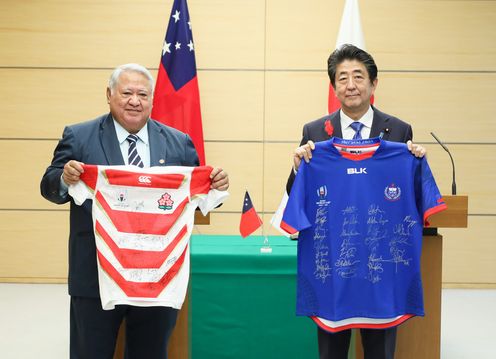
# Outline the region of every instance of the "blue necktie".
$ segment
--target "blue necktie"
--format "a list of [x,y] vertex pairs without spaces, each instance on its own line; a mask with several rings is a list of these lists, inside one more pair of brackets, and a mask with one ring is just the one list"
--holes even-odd
[[144,166],[142,160],[137,151],[137,148],[136,143],[139,137],[133,134],[130,134],[127,138],[128,143],[129,141],[128,158],[128,164],[130,165],[134,165],[143,168]]
[[362,128],[364,127],[364,124],[360,122],[352,122],[350,126],[355,130],[355,134],[353,137],[353,139],[362,139],[361,133],[360,133]]

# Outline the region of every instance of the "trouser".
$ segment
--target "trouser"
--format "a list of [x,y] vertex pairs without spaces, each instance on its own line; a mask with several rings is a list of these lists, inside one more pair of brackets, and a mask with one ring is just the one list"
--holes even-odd
[[[385,329],[360,329],[361,336],[365,359],[393,359],[395,350],[397,327]],[[347,359],[351,335],[351,330],[346,330],[335,333],[330,333],[318,327],[318,342],[320,359]]]
[[167,307],[140,307],[125,305],[118,305],[112,310],[102,310],[100,298],[71,297],[70,314],[70,359],[113,359],[118,332],[123,319],[126,319],[125,359],[162,359],[167,358],[167,344],[177,319],[178,310]]

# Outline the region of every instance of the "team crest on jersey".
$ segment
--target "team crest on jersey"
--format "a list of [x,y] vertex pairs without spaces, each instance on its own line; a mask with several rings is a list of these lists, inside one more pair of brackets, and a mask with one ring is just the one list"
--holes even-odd
[[385,187],[384,194],[386,199],[390,201],[396,201],[400,199],[401,193],[401,188],[392,183],[391,185]]
[[164,193],[158,201],[158,208],[160,209],[167,210],[171,210],[173,207],[174,202],[171,198],[171,196],[168,192]]

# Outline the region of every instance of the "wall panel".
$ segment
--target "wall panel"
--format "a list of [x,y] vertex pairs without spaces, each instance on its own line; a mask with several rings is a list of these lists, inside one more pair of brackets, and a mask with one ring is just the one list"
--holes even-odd
[[[496,212],[494,204],[496,197],[496,190],[494,184],[496,181],[496,171],[494,170],[495,160],[492,154],[496,147],[493,145],[450,145],[449,148],[455,160],[456,171],[457,194],[469,195],[469,214],[490,214],[495,215],[492,220],[496,219]],[[441,192],[445,194],[451,194],[452,174],[451,162],[447,153],[438,145],[427,145],[428,153],[428,160]]]
[[[32,0],[19,2],[1,2],[0,7],[0,21],[3,25],[0,34],[0,45],[3,49],[3,55],[0,59],[0,66],[59,67],[101,67],[112,68],[121,63],[134,62],[140,63],[148,67],[158,67],[160,52],[169,18],[172,1],[102,1],[79,1]],[[264,10],[264,1],[222,0],[218,1],[189,1],[191,19],[194,29],[193,34],[198,54],[197,61],[199,67],[236,68],[263,68]]]
[[[487,142],[494,143],[494,133],[496,133],[496,121],[493,121],[492,114],[496,112],[496,102],[493,98],[493,94],[496,90],[496,74],[478,73],[465,74],[461,73],[387,73],[378,74],[379,80],[374,103],[381,110],[409,122],[413,126],[415,139],[419,142],[432,142],[431,131],[447,142]],[[329,81],[326,72],[300,72],[283,71],[266,73],[266,140],[299,141],[303,124],[326,114],[327,88]]]
[[[118,63],[137,62],[149,66],[158,66],[159,55],[172,2],[142,1],[138,3],[130,1],[89,1],[71,0],[67,1],[43,0],[29,0],[27,1],[2,2],[0,9],[0,20],[2,27],[0,34],[0,45],[4,50],[0,65],[5,66],[62,67],[113,67]],[[156,49],[154,53],[149,50]]]
[[382,69],[396,70],[401,69],[411,70],[472,71],[496,70],[496,43],[492,40],[494,32],[496,13],[496,1],[487,1],[455,0],[451,1],[439,0],[432,1],[418,0],[406,1],[375,0],[360,2],[360,6],[367,49],[371,51]]
[[6,279],[37,282],[46,280],[53,281],[62,281],[67,277],[68,225],[69,220],[68,211],[0,211],[0,227],[2,235],[0,237],[0,282]]
[[[12,99],[4,104],[4,116],[12,121],[4,121],[1,138],[60,138],[65,125],[92,119],[108,111],[105,92],[111,69],[78,69],[47,69],[42,71],[34,69],[0,69],[0,74],[5,84],[0,90],[0,97]],[[211,71],[199,71],[200,90],[205,140],[262,140],[263,132],[262,124],[263,116],[263,72]],[[18,92],[23,96],[11,96]],[[152,75],[156,77],[156,71],[152,71]]]
[[[413,70],[496,70],[496,44],[492,39],[496,14],[496,3],[492,1],[408,1],[370,0],[360,2],[362,23],[367,49],[373,53],[382,69],[396,70],[400,69]],[[267,67],[282,69],[320,69],[325,67],[327,57],[335,47],[344,1],[308,1],[304,3],[296,0],[268,0],[267,19]]]
[[263,72],[211,71],[200,71],[199,75],[202,112],[202,118],[205,140],[252,141],[261,141],[263,137],[263,112],[264,100],[263,96],[264,76]]
[[413,126],[415,141],[430,142],[435,141],[429,133],[433,132],[446,142],[486,142],[495,143],[496,123],[493,119],[493,115],[496,111],[496,102],[493,95],[496,91],[496,73],[380,73],[376,99],[378,108],[405,120]]
[[[0,153],[9,154],[9,156],[0,156],[0,165],[3,170],[0,173],[0,197],[3,199],[0,205],[0,209],[60,209],[69,207],[56,205],[44,199],[40,193],[40,182],[45,171],[51,161],[57,141],[30,141],[26,140],[16,141],[0,141]],[[25,215],[29,216],[31,212],[26,212]]]
[[[0,277],[45,281],[63,280],[66,274],[67,206],[58,206],[45,201],[39,194],[39,182],[65,125],[93,118],[107,111],[105,87],[112,68],[124,62],[137,62],[151,68],[155,76],[172,0],[118,1],[85,1],[28,0],[0,3],[0,75],[3,81],[0,97],[3,115],[0,119],[0,149],[1,153],[0,192],[2,203],[0,207]],[[344,0],[311,0],[304,2],[293,0],[188,0],[195,42],[208,164],[226,168],[231,180],[230,199],[211,214],[211,226],[196,226],[197,234],[237,234],[244,191],[249,191],[257,211],[263,216],[265,231],[259,230],[255,233],[279,234],[268,225],[272,214],[278,206],[292,162],[291,155],[300,138],[303,124],[325,114],[327,102],[326,60],[335,43]],[[496,103],[492,98],[496,88],[496,43],[491,39],[496,30],[496,1],[448,0],[424,1],[367,0],[359,3],[367,48],[376,59],[380,70],[376,102],[378,108],[410,122],[414,126],[415,139],[428,147],[430,164],[443,194],[451,190],[451,168],[448,156],[434,141],[428,132],[433,131],[448,144],[456,160],[458,192],[469,195],[470,228],[466,230],[441,230],[445,237],[445,281],[451,283],[496,283],[494,246],[496,166],[493,158]],[[50,257],[53,264],[45,264]]]
[[326,72],[302,72],[279,71],[266,73],[265,112],[265,138],[269,141],[294,141],[299,143],[302,133],[303,124],[307,122],[324,116],[327,112],[327,104],[329,80]]
[[0,89],[0,97],[10,101],[3,101],[2,138],[48,138],[55,139],[61,137],[64,126],[70,124],[92,119],[108,111],[105,92],[111,70],[106,70],[28,69],[5,69],[0,69],[0,75],[4,85]]
[[496,233],[496,224],[495,217],[469,216],[468,229],[443,229],[439,232],[444,236],[443,241],[443,282],[448,284],[467,283],[477,284],[481,286],[491,283],[496,283],[496,262],[494,259],[494,253],[496,253],[496,243],[494,233]]

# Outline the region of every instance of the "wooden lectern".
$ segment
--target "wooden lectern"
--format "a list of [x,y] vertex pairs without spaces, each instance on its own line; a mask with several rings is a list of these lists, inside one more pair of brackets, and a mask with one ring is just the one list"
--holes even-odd
[[[169,341],[168,355],[169,359],[186,359],[189,357],[188,348],[188,297],[186,297],[182,308],[179,312],[175,328]],[[124,321],[121,325],[119,332],[113,359],[124,359],[125,327]],[[201,212],[197,210],[195,213],[195,225],[206,225],[210,224],[210,214],[203,216]]]
[[[398,332],[395,359],[440,359],[441,311],[442,263],[442,235],[437,234],[437,228],[466,228],[468,217],[468,196],[452,195],[454,196],[443,196],[448,209],[432,216],[429,218],[430,227],[424,229],[421,265],[424,296],[425,317],[414,317],[398,327]],[[355,340],[356,359],[363,359],[363,353],[359,331]]]

